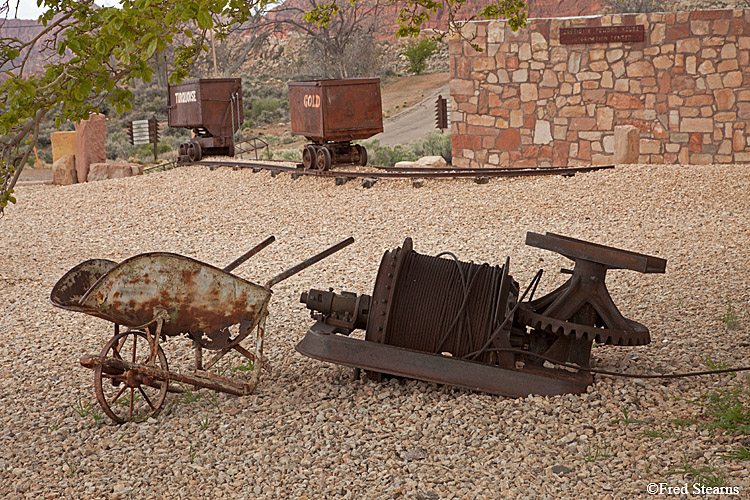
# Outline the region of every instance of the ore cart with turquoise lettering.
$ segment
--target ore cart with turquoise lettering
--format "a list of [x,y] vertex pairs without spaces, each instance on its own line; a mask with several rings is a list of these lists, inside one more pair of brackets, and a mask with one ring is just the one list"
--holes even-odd
[[198,161],[208,155],[217,155],[234,156],[235,152],[234,136],[243,121],[241,78],[222,78],[220,79],[197,79],[178,85],[169,85],[167,94],[168,114],[168,126],[173,127],[190,128],[193,136],[191,140],[178,146],[180,161]]

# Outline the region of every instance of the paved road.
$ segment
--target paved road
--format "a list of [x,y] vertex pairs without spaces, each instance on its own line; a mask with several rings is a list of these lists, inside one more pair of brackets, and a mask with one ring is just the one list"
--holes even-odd
[[446,98],[449,96],[449,85],[446,84],[426,96],[422,101],[398,114],[384,120],[384,131],[368,140],[379,140],[382,145],[391,146],[410,143],[427,135],[436,128],[435,103],[439,94]]

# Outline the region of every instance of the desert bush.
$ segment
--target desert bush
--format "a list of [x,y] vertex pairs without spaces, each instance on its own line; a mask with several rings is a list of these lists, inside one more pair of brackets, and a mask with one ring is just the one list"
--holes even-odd
[[381,145],[379,141],[375,140],[361,143],[368,150],[368,163],[372,165],[385,166],[393,166],[400,161],[414,161],[423,156],[442,156],[448,164],[451,164],[452,157],[451,152],[451,137],[449,133],[442,134],[437,131],[433,131],[432,133],[410,144],[406,145],[389,146]]
[[413,151],[407,146],[398,145],[393,147],[381,145],[378,139],[361,144],[366,147],[368,154],[368,163],[373,165],[386,166],[393,166],[400,161],[414,161],[418,158]]
[[408,58],[410,66],[409,71],[416,74],[420,74],[425,68],[427,63],[427,59],[435,53],[438,49],[438,42],[431,38],[425,38],[418,41],[410,41],[403,53]]
[[301,162],[302,160],[300,150],[296,149],[297,150],[286,150],[275,153],[278,155],[278,159],[291,162]]
[[451,135],[448,133],[442,133],[436,130],[427,136],[414,142],[410,147],[417,157],[428,156],[441,156],[450,164],[452,160],[451,145]]

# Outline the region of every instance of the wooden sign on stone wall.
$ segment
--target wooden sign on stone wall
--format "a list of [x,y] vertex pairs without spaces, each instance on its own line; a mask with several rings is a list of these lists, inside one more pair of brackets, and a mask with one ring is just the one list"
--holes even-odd
[[643,25],[627,25],[625,26],[611,26],[564,28],[560,28],[560,33],[559,38],[561,44],[578,44],[601,43],[624,42],[643,42],[645,37]]

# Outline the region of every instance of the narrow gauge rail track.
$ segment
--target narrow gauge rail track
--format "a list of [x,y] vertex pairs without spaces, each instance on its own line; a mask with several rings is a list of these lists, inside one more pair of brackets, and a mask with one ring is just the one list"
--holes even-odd
[[210,161],[184,162],[180,165],[201,165],[214,168],[223,167],[261,169],[276,172],[285,172],[290,174],[337,178],[375,178],[379,179],[398,178],[466,178],[489,177],[507,177],[553,175],[569,175],[614,168],[614,165],[574,167],[506,168],[467,168],[455,167],[433,168],[391,167],[381,167],[367,166],[371,171],[320,170],[304,169],[301,164],[295,167],[270,163],[265,163],[229,160],[213,160]]

